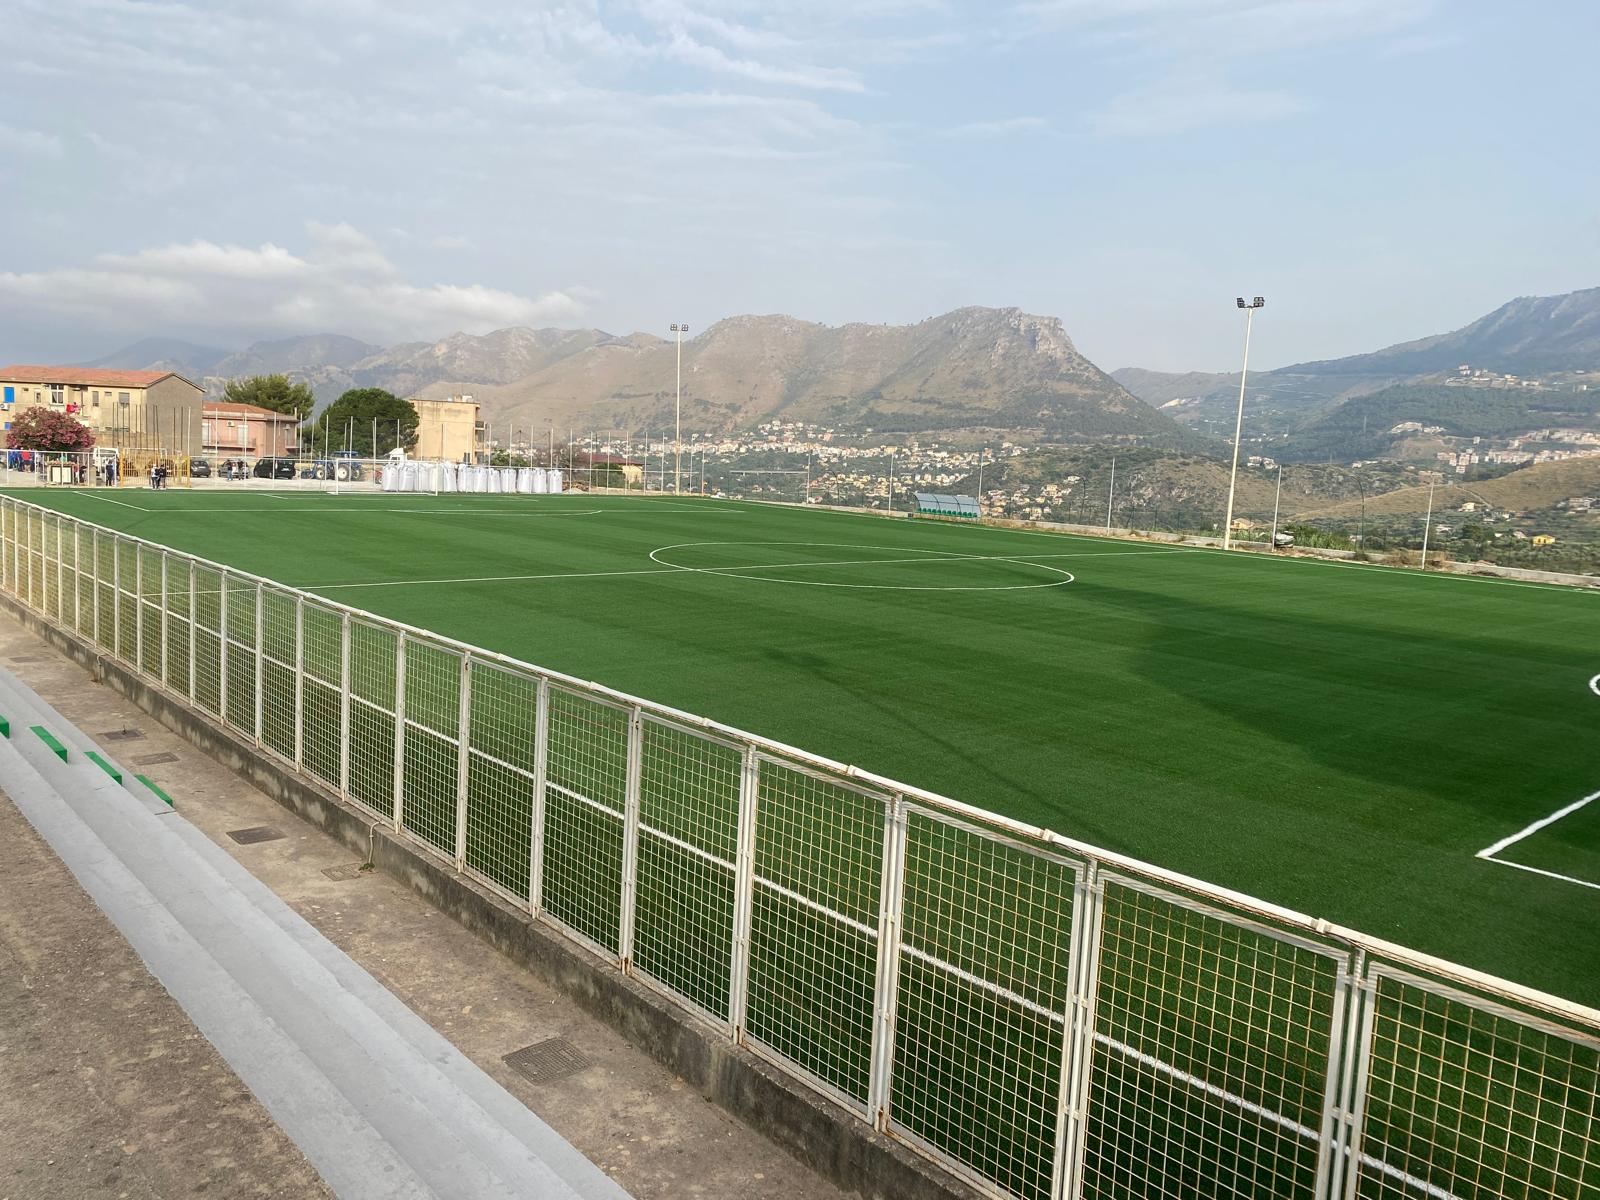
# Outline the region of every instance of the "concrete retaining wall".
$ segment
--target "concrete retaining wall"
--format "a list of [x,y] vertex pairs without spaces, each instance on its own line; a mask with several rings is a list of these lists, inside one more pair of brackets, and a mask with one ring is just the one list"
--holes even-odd
[[449,866],[409,838],[343,800],[268,751],[223,727],[96,647],[3,595],[0,600],[23,624],[143,710],[301,818],[323,830],[399,880],[506,955],[560,989],[723,1108],[751,1125],[818,1173],[873,1200],[978,1200],[980,1192],[732,1041],[724,1031],[621,972],[614,961],[600,957]]

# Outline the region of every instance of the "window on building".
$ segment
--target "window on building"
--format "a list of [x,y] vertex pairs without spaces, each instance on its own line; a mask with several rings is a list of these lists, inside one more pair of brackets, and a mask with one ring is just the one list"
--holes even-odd
[[129,392],[120,392],[118,402],[120,406],[128,406],[131,401],[131,396]]
[[100,392],[97,390],[91,392],[92,406],[96,408],[100,407]]
[[49,389],[49,402],[53,405],[64,405],[66,401],[65,389],[63,385],[50,385]]

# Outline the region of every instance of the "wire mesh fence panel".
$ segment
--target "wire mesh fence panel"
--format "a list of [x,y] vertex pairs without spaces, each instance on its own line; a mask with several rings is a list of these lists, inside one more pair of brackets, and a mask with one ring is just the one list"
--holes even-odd
[[95,626],[95,607],[98,601],[96,582],[96,562],[94,530],[81,526],[76,526],[74,540],[74,555],[76,567],[75,629],[82,637],[93,639]]
[[148,674],[158,678],[162,677],[163,624],[162,619],[162,553],[155,547],[139,545],[136,549],[139,566],[136,584],[139,597],[138,614],[141,627],[139,635],[139,667]]
[[1364,1061],[1365,1095],[1358,1163],[1349,1194],[1368,1200],[1550,1200],[1600,1196],[1600,1038],[1549,1023],[1430,981],[1375,966]]
[[831,777],[764,756],[759,761],[747,1029],[753,1040],[784,1057],[860,1111],[866,1103],[870,1071],[887,799]]
[[59,619],[60,601],[59,572],[56,565],[58,560],[60,519],[52,514],[43,514],[41,518],[40,539],[41,609],[48,616]]
[[302,764],[304,769],[337,791],[341,786],[343,651],[343,621],[339,612],[308,600],[303,604],[301,657],[302,667]]
[[296,665],[299,654],[297,629],[296,598],[294,594],[274,587],[264,587],[261,596],[262,622],[260,631],[262,655],[260,693],[262,739],[264,744],[288,758],[294,758],[297,699]]
[[138,544],[119,536],[114,541],[117,591],[117,651],[125,661],[137,663],[139,606],[137,583],[138,559]]
[[393,630],[359,621],[350,622],[351,669],[349,723],[349,795],[371,810],[389,819],[394,815],[397,636]]
[[222,574],[212,567],[195,565],[193,579],[193,599],[195,703],[211,715],[221,715],[221,632]]
[[539,683],[537,677],[474,660],[471,666],[466,856],[467,865],[482,877],[522,900],[528,899],[535,773],[536,726]]
[[461,654],[408,638],[405,647],[405,711],[402,788],[404,828],[448,854],[455,854],[462,658]]
[[190,623],[189,562],[183,558],[172,556],[167,559],[166,607],[167,615],[165,672],[164,681],[169,688],[181,694],[188,694],[190,674]]
[[613,954],[619,950],[622,868],[627,775],[629,710],[554,686],[549,693],[543,889],[543,908],[554,918]]
[[43,606],[44,598],[44,585],[43,534],[45,517],[44,513],[32,513],[28,522],[28,550],[29,572],[28,598],[30,605],[37,609]]
[[257,586],[254,582],[225,573],[222,577],[224,632],[226,647],[226,711],[222,714],[225,721],[241,732],[253,737],[256,729],[256,705],[258,700],[256,651],[258,631],[256,606]]
[[647,717],[642,724],[640,780],[640,815],[633,960],[644,971],[719,1020],[728,1020],[734,921],[734,881],[743,757],[741,748]]
[[96,640],[102,648],[109,649],[113,646],[116,634],[115,625],[116,602],[115,583],[116,546],[115,536],[97,529],[93,541],[93,553],[96,564]]
[[991,833],[912,807],[907,813],[898,987],[890,1115],[892,1123],[1014,1196],[1043,1200],[1050,1195],[1059,1139],[1058,1114],[1071,991],[1074,896],[1079,871],[1073,864],[997,838]]
[[1107,877],[1104,887],[1082,1194],[1090,1198],[1175,1196],[1309,1198],[1316,1194],[1342,958],[1329,951],[1162,891]]

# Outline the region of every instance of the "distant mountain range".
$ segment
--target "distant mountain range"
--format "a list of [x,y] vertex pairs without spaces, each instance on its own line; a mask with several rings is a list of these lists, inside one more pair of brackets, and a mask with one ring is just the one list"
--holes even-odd
[[[1078,351],[1058,320],[1011,309],[965,308],[912,325],[822,325],[785,316],[735,316],[716,323],[683,343],[683,422],[688,430],[719,433],[747,430],[769,419],[826,425],[847,433],[936,434],[955,440],[1000,436],[1041,443],[1129,443],[1168,450],[1215,451],[1230,436],[1240,377],[1226,373],[1166,373],[1127,367],[1108,376]],[[350,387],[378,386],[402,395],[474,394],[494,427],[665,431],[672,419],[678,351],[671,341],[642,332],[621,337],[598,329],[511,329],[382,347],[332,334],[263,341],[236,352],[154,337],[87,365],[176,369],[218,394],[230,377],[281,371],[311,384],[323,404]],[[1517,299],[1456,331],[1340,359],[1314,361],[1250,375],[1249,426],[1281,456],[1344,458],[1385,454],[1391,446],[1380,436],[1402,421],[1420,420],[1466,434],[1499,432],[1470,425],[1490,410],[1503,425],[1521,405],[1537,421],[1539,404],[1464,395],[1442,386],[1463,364],[1496,377],[1484,386],[1517,387],[1503,376],[1541,376],[1561,387],[1600,386],[1600,287],[1553,297]]]
[[[854,324],[836,328],[783,316],[737,316],[720,321],[683,343],[683,419],[686,430],[734,432],[774,419],[827,425],[846,432],[984,434],[994,431],[1042,441],[1115,441],[1176,448],[1201,446],[1203,439],[1133,395],[1079,353],[1058,320],[1009,309],[966,308],[910,326]],[[405,395],[473,394],[495,426],[664,430],[673,418],[677,362],[675,343],[649,334],[617,336],[602,331],[511,328],[480,336],[456,334],[434,343],[405,343],[385,348],[331,335],[261,342],[233,354],[165,339],[150,339],[98,361],[101,366],[160,365],[201,381],[216,395],[229,377],[282,371],[310,383],[323,403],[350,387],[377,386]]]
[[[1557,296],[1518,298],[1456,331],[1394,345],[1379,351],[1337,359],[1306,362],[1249,376],[1248,403],[1253,419],[1272,428],[1289,429],[1321,408],[1401,383],[1434,382],[1464,365],[1484,371],[1522,376],[1556,376],[1600,373],[1600,287]],[[1232,415],[1238,400],[1238,373],[1172,373],[1122,367],[1111,375],[1136,395],[1199,430],[1231,436]]]

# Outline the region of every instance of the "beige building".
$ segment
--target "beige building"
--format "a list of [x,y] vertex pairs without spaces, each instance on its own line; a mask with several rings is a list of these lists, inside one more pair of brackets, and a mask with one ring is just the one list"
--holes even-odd
[[480,407],[469,394],[441,399],[412,398],[408,400],[418,413],[419,423],[414,456],[421,459],[440,459],[453,462],[478,462],[485,452],[485,431],[481,420]]
[[94,431],[97,444],[124,448],[158,449],[177,454],[199,454],[203,389],[173,372],[114,370],[33,365],[0,366],[0,403],[5,427],[30,407],[44,407],[73,417]]
[[225,402],[205,402],[202,409],[202,444],[205,453],[224,459],[237,457],[252,458],[293,456],[297,446],[298,422],[294,416],[254,405]]

